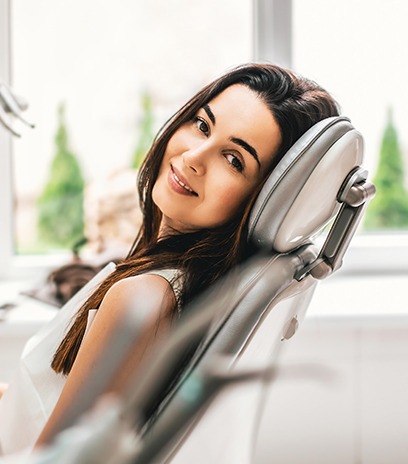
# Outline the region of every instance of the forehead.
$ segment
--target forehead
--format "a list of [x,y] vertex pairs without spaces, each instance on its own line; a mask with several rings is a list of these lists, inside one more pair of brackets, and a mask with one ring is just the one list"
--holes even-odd
[[280,144],[281,138],[280,129],[271,111],[259,95],[246,86],[240,84],[236,84],[227,88],[212,100],[208,104],[215,116],[217,130],[225,132],[225,137],[233,137],[240,138],[254,147],[257,152],[262,165],[266,169],[270,164]]

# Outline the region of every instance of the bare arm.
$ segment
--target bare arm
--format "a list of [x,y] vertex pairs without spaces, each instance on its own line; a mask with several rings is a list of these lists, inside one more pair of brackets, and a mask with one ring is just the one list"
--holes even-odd
[[103,300],[93,323],[81,346],[74,364],[59,399],[36,444],[38,446],[45,444],[52,433],[53,429],[75,398],[86,379],[93,372],[93,368],[98,361],[105,345],[110,339],[112,334],[125,311],[137,311],[141,309],[151,315],[146,328],[135,341],[131,351],[132,354],[121,368],[120,374],[116,377],[109,390],[115,392],[122,391],[140,365],[153,342],[167,333],[171,320],[171,314],[176,302],[169,283],[161,277],[156,275],[143,275],[125,279],[117,283],[108,291]]

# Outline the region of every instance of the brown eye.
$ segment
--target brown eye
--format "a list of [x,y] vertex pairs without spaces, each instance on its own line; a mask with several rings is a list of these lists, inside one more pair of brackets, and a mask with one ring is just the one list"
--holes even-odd
[[197,117],[194,119],[196,126],[200,132],[201,132],[206,135],[210,134],[209,133],[209,127],[205,120],[201,118]]
[[239,158],[232,154],[227,154],[226,157],[227,160],[232,167],[239,172],[242,172],[244,167],[243,166],[242,162],[239,159]]

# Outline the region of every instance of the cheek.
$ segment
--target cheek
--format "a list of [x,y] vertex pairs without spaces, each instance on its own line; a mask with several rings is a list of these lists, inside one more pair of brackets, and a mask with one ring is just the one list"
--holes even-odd
[[251,193],[247,190],[240,187],[225,187],[219,191],[216,198],[217,208],[220,216],[224,216],[228,220],[238,211],[243,209],[250,194]]
[[165,153],[165,157],[170,157],[173,155],[178,154],[185,151],[189,149],[189,148],[194,142],[194,138],[188,129],[184,127],[182,127],[175,132],[168,142]]
[[171,156],[171,154],[175,152],[177,149],[177,139],[175,135],[173,135],[173,136],[168,142],[166,147],[164,159],[165,159]]
[[182,153],[185,148],[183,142],[183,137],[181,136],[180,130],[174,134],[170,139],[167,144],[161,164],[159,172],[159,177],[163,177],[164,173],[167,177],[167,170],[169,166],[169,163],[172,158],[178,154]]

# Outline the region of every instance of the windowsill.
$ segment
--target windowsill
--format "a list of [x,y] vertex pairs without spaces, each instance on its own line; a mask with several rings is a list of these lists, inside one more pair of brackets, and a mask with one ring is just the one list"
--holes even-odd
[[383,234],[375,233],[355,235],[345,256],[343,266],[338,273],[342,275],[360,274],[364,275],[381,274],[403,274],[408,275],[408,230],[406,234],[398,232]]
[[12,258],[10,273],[6,274],[5,280],[25,280],[35,282],[46,278],[47,274],[53,270],[71,261],[72,259],[72,254],[69,250],[65,252],[62,252],[39,255],[17,255]]
[[32,288],[32,282],[28,280],[10,280],[0,282],[0,305],[9,304],[15,306],[11,309],[0,309],[0,338],[12,337],[18,335],[30,335],[51,319],[56,313],[59,310],[55,307],[32,298],[22,295],[21,292]]
[[[346,254],[342,268],[332,276],[319,283],[307,314],[307,318],[318,317],[341,317],[403,315],[408,314],[408,309],[405,303],[405,290],[408,285],[408,234],[391,234],[387,235],[369,234],[355,236]],[[68,252],[53,255],[35,256],[19,256],[14,258],[12,271],[7,278],[0,280],[0,304],[17,301],[17,308],[9,311],[6,320],[14,325],[22,327],[25,323],[38,325],[49,319],[55,312],[55,308],[27,297],[22,297],[19,292],[30,289],[43,282],[50,271],[70,261],[72,255]]]
[[396,233],[380,234],[373,233],[354,236],[344,259],[343,266],[333,275],[319,283],[307,313],[307,318],[322,318],[326,317],[351,318],[368,316],[373,317],[408,316],[408,308],[405,302],[405,290],[408,285],[408,234]]
[[343,318],[387,316],[408,316],[408,309],[405,296],[408,283],[408,274],[392,274],[350,275],[338,273],[318,284],[307,313],[307,318],[317,317],[321,318],[330,317]]
[[[408,275],[389,275],[385,274],[365,275],[342,275],[338,273],[319,283],[306,314],[306,320],[325,320],[329,319],[341,321],[361,319],[374,319],[378,318],[393,319],[397,317],[408,317],[408,308],[404,297],[408,283]],[[16,307],[6,312],[0,310],[0,337],[2,338],[18,335],[32,334],[55,315],[58,309],[45,303],[20,295],[20,291],[30,288],[29,281],[10,281],[0,283],[0,304],[7,302],[16,302]]]
[[[343,275],[348,274],[369,274],[408,273],[408,230],[406,234],[399,232],[383,234],[378,233],[360,234],[354,236],[345,256],[344,264],[338,273]],[[6,275],[5,279],[38,279],[52,270],[71,261],[72,255],[70,251],[52,254],[36,255],[20,255],[13,257],[10,271]],[[92,258],[85,256],[85,259]]]

